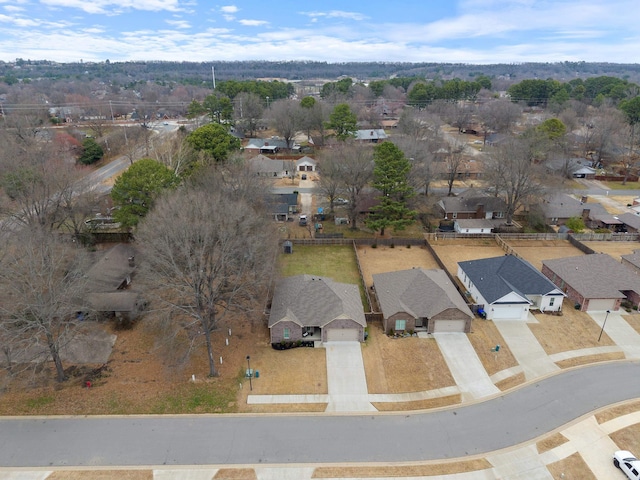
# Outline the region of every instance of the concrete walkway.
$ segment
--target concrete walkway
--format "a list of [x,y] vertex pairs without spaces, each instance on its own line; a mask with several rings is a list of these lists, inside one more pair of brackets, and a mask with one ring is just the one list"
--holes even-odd
[[515,320],[493,320],[500,333],[525,374],[525,377],[527,381],[552,373],[558,372],[561,369],[551,360],[529,328],[526,322]]
[[435,333],[433,335],[455,381],[460,390],[462,397],[462,401],[469,401],[499,393],[501,392],[494,384],[488,375],[477,354],[470,342],[467,335],[462,335],[459,333]]
[[640,359],[640,334],[623,319],[622,315],[618,312],[610,312],[607,317],[607,312],[592,312],[588,314],[601,328],[606,316],[606,324],[603,331],[611,338],[624,353],[627,359]]
[[360,342],[341,342],[325,342],[328,389],[329,401],[326,412],[357,412],[378,411],[368,402],[368,392]]

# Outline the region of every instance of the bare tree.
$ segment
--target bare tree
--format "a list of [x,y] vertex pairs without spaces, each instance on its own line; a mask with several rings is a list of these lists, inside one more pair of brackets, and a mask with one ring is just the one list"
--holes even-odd
[[502,145],[490,154],[485,164],[485,177],[490,184],[496,188],[496,194],[502,197],[507,204],[506,217],[506,224],[511,225],[513,221],[513,215],[526,200],[540,195],[544,189],[546,175],[543,165],[537,162],[534,155],[535,151],[528,139],[512,139]]
[[508,99],[497,99],[499,100],[490,101],[484,104],[479,110],[479,114],[485,128],[485,142],[487,132],[490,131],[502,133],[508,133],[512,127],[522,115],[522,108]]
[[[61,349],[72,337],[78,326],[76,312],[83,309],[82,299],[86,282],[83,272],[83,253],[73,244],[64,242],[56,234],[36,226],[22,229],[11,235],[7,248],[9,253],[0,260],[0,287],[3,293],[3,299],[0,303],[3,321],[3,333],[11,345],[25,347],[25,340],[29,339],[27,350],[29,354],[24,353],[21,357],[21,361],[52,359],[55,366],[57,381],[65,381],[65,373],[60,354]],[[8,351],[5,347],[5,356]]]
[[272,233],[266,216],[255,211],[247,201],[231,198],[222,191],[209,192],[195,188],[185,188],[161,199],[141,226],[138,236],[150,281],[155,285],[161,299],[171,310],[179,312],[189,319],[188,327],[197,329],[204,338],[207,349],[210,376],[217,375],[212,336],[220,321],[227,312],[234,310],[249,311],[255,307],[271,277],[277,236]]
[[459,172],[464,161],[464,144],[455,142],[455,143],[449,145],[446,160],[446,177],[448,188],[448,196],[451,196],[454,183],[457,178]]
[[287,145],[287,148],[291,148],[292,143],[296,133],[299,129],[301,125],[300,120],[301,116],[299,102],[289,99],[277,100],[271,104],[270,111],[271,121],[273,128],[275,128],[285,141]]
[[242,128],[251,137],[255,136],[255,134],[259,121],[262,117],[264,110],[262,100],[257,94],[253,93],[241,92],[234,98],[234,119],[237,127]]
[[198,158],[197,154],[190,145],[186,142],[183,134],[179,131],[174,135],[167,136],[169,138],[160,137],[160,142],[154,145],[154,158],[165,166],[173,171],[176,176],[181,176],[187,172],[194,164]]

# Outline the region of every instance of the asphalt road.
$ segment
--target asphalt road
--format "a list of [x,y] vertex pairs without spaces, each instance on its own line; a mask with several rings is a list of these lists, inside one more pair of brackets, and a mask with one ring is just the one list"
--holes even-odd
[[346,462],[405,462],[441,459],[485,453],[531,440],[596,409],[624,400],[640,397],[640,362],[620,362],[586,367],[559,374],[490,400],[472,405],[425,413],[330,416],[324,415],[280,415],[178,416],[38,418],[0,418],[0,467],[179,465],[244,464],[280,464]]

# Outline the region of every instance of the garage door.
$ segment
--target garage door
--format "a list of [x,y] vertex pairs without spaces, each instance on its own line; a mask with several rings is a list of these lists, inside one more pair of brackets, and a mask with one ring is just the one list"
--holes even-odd
[[493,319],[521,319],[523,314],[523,306],[493,306],[492,309],[493,309],[492,316]]
[[587,307],[587,311],[601,311],[612,310],[614,307],[615,300],[611,299],[590,299]]
[[434,324],[434,333],[451,332],[464,332],[465,326],[465,320],[436,320]]
[[358,329],[337,329],[328,329],[327,334],[326,341],[359,341],[359,333]]

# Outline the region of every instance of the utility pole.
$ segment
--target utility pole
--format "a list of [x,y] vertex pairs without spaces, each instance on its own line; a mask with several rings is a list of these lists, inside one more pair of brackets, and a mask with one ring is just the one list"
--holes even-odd
[[215,90],[216,87],[215,74],[214,66],[212,66],[212,75],[213,89]]

